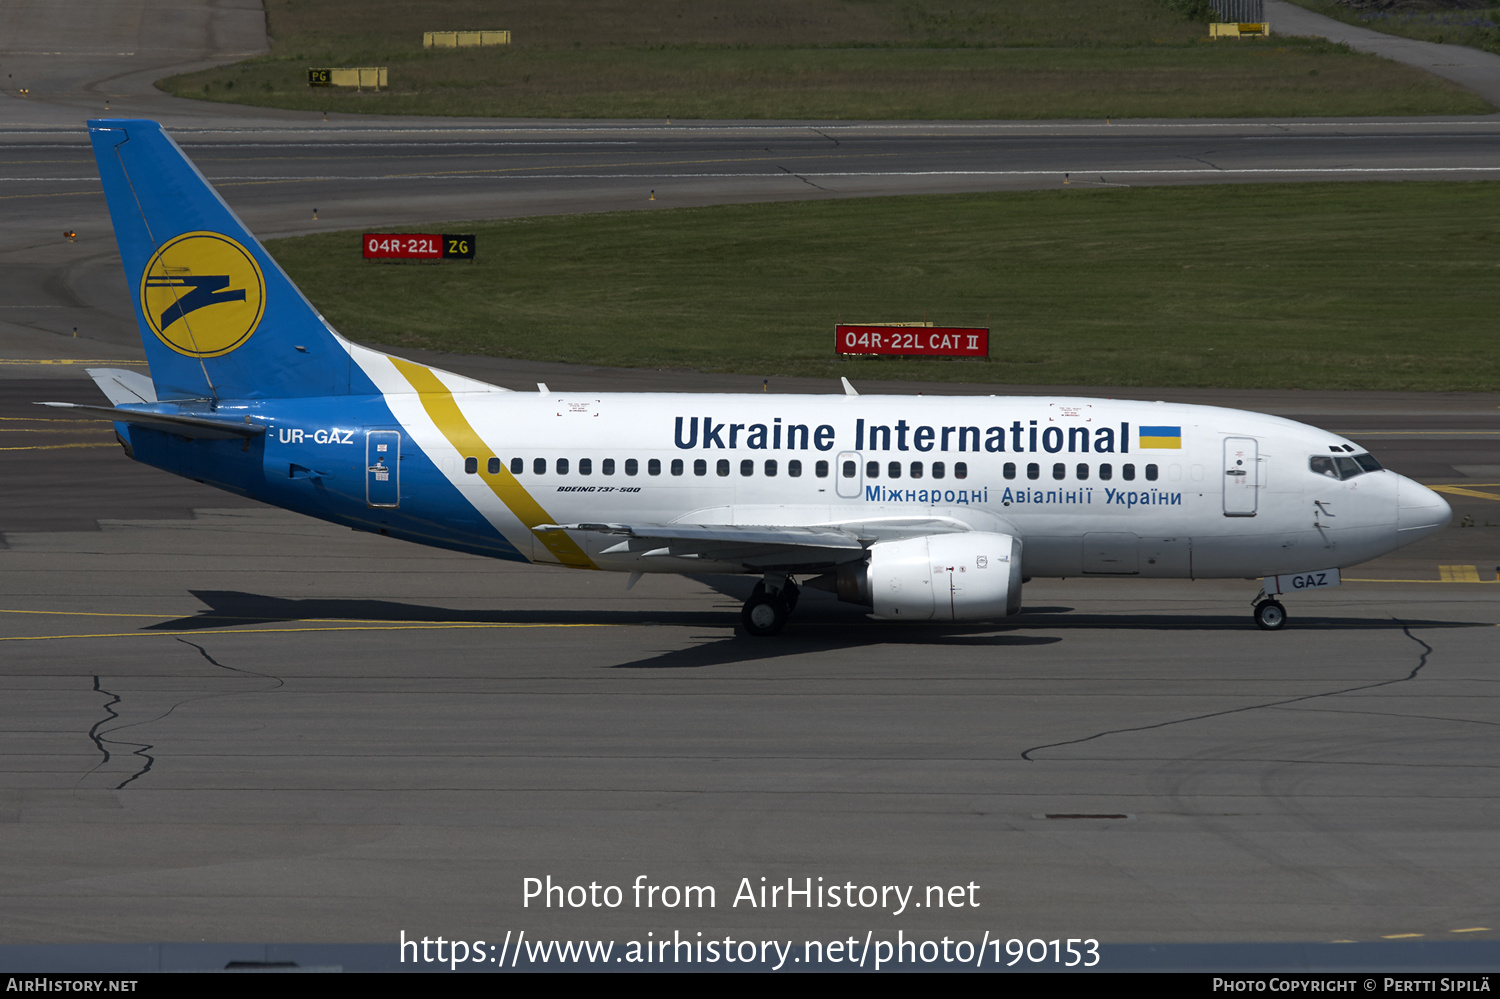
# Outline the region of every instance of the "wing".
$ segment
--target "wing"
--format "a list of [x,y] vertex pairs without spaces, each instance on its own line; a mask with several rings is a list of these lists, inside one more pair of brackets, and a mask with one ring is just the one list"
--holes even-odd
[[913,517],[819,525],[627,524],[584,523],[536,526],[537,531],[557,530],[607,535],[621,538],[617,543],[598,552],[602,555],[633,555],[640,558],[686,558],[710,562],[738,564],[751,571],[781,570],[801,573],[823,571],[837,565],[866,559],[868,547],[875,542],[919,535],[972,530],[969,525],[943,517]]

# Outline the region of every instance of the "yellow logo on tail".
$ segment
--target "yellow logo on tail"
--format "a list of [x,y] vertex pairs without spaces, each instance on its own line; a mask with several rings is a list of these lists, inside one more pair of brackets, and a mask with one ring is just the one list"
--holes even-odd
[[140,299],[147,322],[160,340],[176,352],[198,358],[222,356],[241,346],[257,328],[265,310],[265,284],[262,272],[250,253],[239,242],[219,233],[200,231],[179,235],[160,248],[151,259],[141,280]]

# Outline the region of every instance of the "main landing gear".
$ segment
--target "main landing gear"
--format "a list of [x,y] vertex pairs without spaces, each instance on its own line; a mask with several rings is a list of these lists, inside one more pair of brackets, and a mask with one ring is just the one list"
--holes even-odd
[[758,637],[774,635],[782,629],[797,604],[800,592],[795,583],[789,578],[768,575],[764,581],[757,583],[742,610],[742,622],[747,632]]
[[1253,616],[1258,629],[1271,631],[1278,630],[1284,627],[1287,619],[1286,611],[1282,604],[1266,595],[1263,589],[1254,602]]

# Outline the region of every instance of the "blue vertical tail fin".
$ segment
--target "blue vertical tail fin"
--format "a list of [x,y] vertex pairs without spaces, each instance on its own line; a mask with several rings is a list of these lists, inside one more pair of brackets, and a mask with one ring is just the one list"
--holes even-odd
[[347,344],[323,319],[160,125],[152,120],[90,120],[90,135],[159,400],[283,398],[348,394],[351,359]]

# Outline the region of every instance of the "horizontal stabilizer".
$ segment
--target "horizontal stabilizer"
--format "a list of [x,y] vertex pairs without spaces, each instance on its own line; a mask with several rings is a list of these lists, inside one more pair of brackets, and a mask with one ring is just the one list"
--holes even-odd
[[69,409],[102,416],[110,420],[170,433],[183,437],[199,439],[246,439],[263,435],[266,429],[264,425],[206,417],[161,413],[143,410],[83,405],[61,402],[41,402],[37,405]]
[[141,372],[126,369],[106,368],[87,368],[86,372],[114,405],[145,403],[154,403],[158,401],[154,384],[149,376]]

